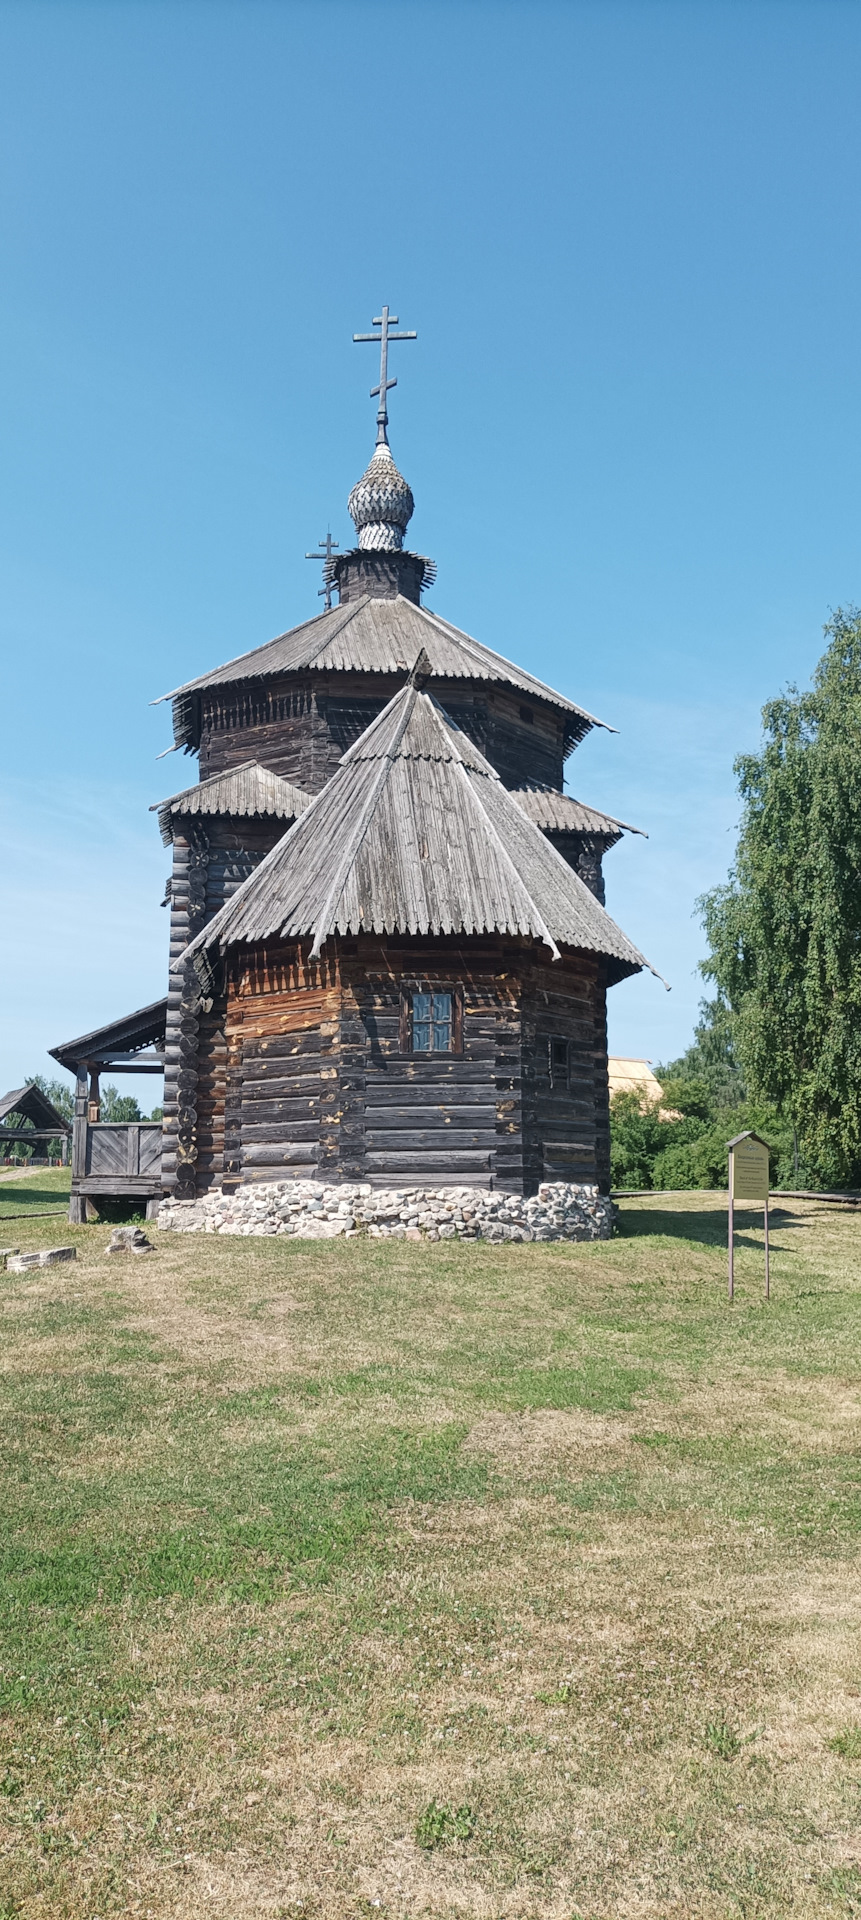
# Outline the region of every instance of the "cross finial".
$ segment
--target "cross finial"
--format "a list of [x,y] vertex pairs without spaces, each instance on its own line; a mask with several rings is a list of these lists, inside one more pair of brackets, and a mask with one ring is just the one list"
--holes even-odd
[[335,580],[334,561],[333,556],[339,545],[337,541],[332,541],[330,529],[327,529],[326,541],[318,541],[318,548],[305,554],[305,559],[314,559],[323,563],[323,586],[318,592],[318,597],[325,597],[325,611],[331,610],[332,602],[332,592]]
[[392,328],[398,328],[398,316],[390,314],[389,306],[383,306],[381,316],[372,319],[372,327],[381,329],[379,333],[353,334],[353,342],[374,342],[380,344],[380,384],[371,390],[371,397],[380,396],[377,414],[377,445],[388,445],[387,434],[388,415],[387,410],[387,392],[397,384],[396,377],[389,379],[387,375],[387,362],[389,341],[413,340],[417,338],[416,331],[392,332]]

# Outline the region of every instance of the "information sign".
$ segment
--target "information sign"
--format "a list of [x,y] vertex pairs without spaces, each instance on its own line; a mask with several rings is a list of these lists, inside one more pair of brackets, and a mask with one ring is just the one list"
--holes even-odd
[[770,1298],[770,1275],[768,1219],[769,1177],[769,1149],[767,1143],[753,1132],[745,1132],[728,1143],[729,1165],[729,1198],[728,1243],[729,1264],[728,1283],[729,1300],[734,1298],[734,1210],[737,1205],[763,1207],[764,1225],[766,1298]]
[[740,1138],[730,1151],[730,1178],[734,1200],[763,1206],[767,1204],[769,1191],[769,1153],[767,1145],[751,1133]]

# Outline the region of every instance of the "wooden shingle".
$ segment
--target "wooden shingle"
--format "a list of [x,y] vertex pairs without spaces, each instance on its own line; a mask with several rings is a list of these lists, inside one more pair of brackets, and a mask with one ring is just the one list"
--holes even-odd
[[150,811],[157,811],[162,840],[167,846],[173,839],[173,822],[175,818],[196,815],[226,816],[233,818],[264,817],[269,816],[289,821],[298,817],[310,803],[311,795],[255,762],[249,761],[226,772],[202,781],[151,807]]
[[311,671],[337,674],[402,675],[408,670],[420,649],[426,650],[433,679],[502,685],[563,712],[569,746],[577,743],[593,726],[605,724],[531,675],[426,608],[400,595],[395,598],[361,597],[331,610],[161,697],[173,701],[175,745],[195,750],[200,742],[201,697],[207,690]]
[[606,957],[618,979],[649,964],[604,911],[592,894],[507,790],[490,764],[430,694],[409,681],[343,757],[335,774],[258,868],[186,950],[189,956],[204,948],[312,935],[315,954],[331,935],[363,932],[436,935],[496,933],[527,937],[543,943],[558,958],[560,946]]

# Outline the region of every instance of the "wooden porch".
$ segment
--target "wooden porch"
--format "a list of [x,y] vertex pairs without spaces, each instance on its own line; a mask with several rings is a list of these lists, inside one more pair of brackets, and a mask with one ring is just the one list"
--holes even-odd
[[162,1122],[103,1122],[100,1117],[100,1078],[105,1074],[163,1074],[167,1002],[166,998],[97,1031],[51,1049],[52,1056],[76,1075],[75,1113],[72,1132],[70,1222],[80,1224],[99,1217],[99,1199],[144,1201],[147,1219],[156,1217],[164,1189],[162,1179]]
[[81,1222],[98,1216],[97,1197],[139,1197],[146,1200],[146,1218],[156,1218],[162,1194],[161,1160],[162,1154],[162,1122],[114,1123],[88,1120],[78,1129],[77,1119],[73,1138],[71,1219]]

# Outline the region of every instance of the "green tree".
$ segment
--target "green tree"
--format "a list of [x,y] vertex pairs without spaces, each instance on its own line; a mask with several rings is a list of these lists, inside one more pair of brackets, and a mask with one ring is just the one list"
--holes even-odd
[[751,1097],[773,1103],[795,1128],[801,1156],[799,1179],[837,1186],[861,1183],[861,610],[838,610],[825,629],[829,642],[808,693],[792,688],[763,708],[764,739],[759,753],[740,756],[734,765],[743,808],[735,865],[727,883],[705,896],[701,905],[710,952],[703,969],[732,1013],[733,1044]]
[[100,1091],[100,1117],[103,1122],[124,1123],[140,1121],[143,1117],[137,1099],[133,1096],[120,1094],[114,1085],[108,1084]]
[[667,1091],[670,1081],[705,1083],[711,1104],[715,1109],[739,1107],[746,1101],[746,1089],[737,1051],[734,1015],[724,997],[719,993],[714,999],[700,1002],[700,1018],[694,1030],[694,1041],[678,1059],[656,1069],[656,1075],[665,1090],[664,1105],[680,1108],[682,1104],[678,1098],[670,1098]]
[[684,1148],[695,1142],[706,1129],[702,1118],[695,1114],[665,1119],[659,1102],[651,1102],[644,1092],[633,1090],[616,1093],[611,1103],[611,1183],[616,1188],[650,1188],[656,1184],[692,1186],[711,1184],[691,1177],[670,1182],[656,1182],[655,1169],[669,1147]]

